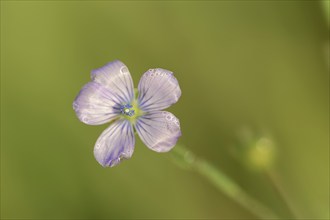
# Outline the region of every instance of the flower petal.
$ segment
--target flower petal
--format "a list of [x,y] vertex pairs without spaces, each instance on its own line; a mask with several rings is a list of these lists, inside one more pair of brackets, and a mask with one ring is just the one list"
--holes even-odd
[[97,82],[106,88],[111,90],[120,100],[122,102],[119,104],[124,104],[131,103],[134,97],[134,91],[133,82],[129,71],[126,65],[117,59],[116,61],[111,62],[102,67],[91,72],[91,78],[96,82]]
[[90,125],[97,125],[106,123],[117,117],[120,113],[119,107],[117,103],[119,102],[118,98],[109,90],[105,88],[101,85],[95,82],[90,82],[83,87],[73,103],[73,107],[79,119],[83,122]]
[[179,121],[172,113],[165,111],[158,111],[154,112],[148,113],[138,118],[135,125],[135,128],[140,137],[145,145],[151,149],[157,152],[166,152],[172,149],[175,145],[178,139],[181,135],[180,125]]
[[138,88],[139,94],[138,98],[139,106],[142,110],[147,112],[157,110],[162,110],[168,107],[177,102],[181,94],[181,90],[178,83],[177,79],[174,77],[173,73],[164,69],[158,68],[156,69],[151,69],[144,73],[139,83]]
[[135,140],[133,129],[133,127],[130,122],[124,119],[121,119],[116,121],[112,124],[105,130],[103,132],[96,142],[94,149],[94,155],[97,161],[103,166],[108,166],[112,167],[120,163],[122,159],[127,159],[131,158],[134,150]]

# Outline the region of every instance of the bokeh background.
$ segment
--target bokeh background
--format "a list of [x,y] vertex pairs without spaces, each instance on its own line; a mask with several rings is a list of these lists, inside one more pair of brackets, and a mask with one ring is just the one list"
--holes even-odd
[[158,154],[149,150],[138,139],[133,157],[114,168],[102,168],[93,157],[93,147],[97,138],[108,125],[98,126],[88,126],[78,121],[72,108],[72,102],[82,86],[88,82],[90,71],[116,59],[122,60],[129,68],[136,87],[143,72],[150,68],[161,67],[174,71],[182,89],[182,96],[177,104],[168,109],[180,119],[183,136],[178,140],[197,156],[208,161],[230,177],[249,194],[271,208],[282,218],[290,218],[288,210],[265,172],[250,167],[245,157],[250,145],[242,140],[241,132],[257,138],[266,136],[274,142],[276,154],[272,169],[276,174],[277,181],[299,218],[325,219],[329,217],[329,13],[328,1],[142,1],[138,2],[96,1],[1,1],[1,219],[46,219],[191,218],[241,219],[257,217],[229,198],[197,173],[181,169],[171,158],[170,154]]

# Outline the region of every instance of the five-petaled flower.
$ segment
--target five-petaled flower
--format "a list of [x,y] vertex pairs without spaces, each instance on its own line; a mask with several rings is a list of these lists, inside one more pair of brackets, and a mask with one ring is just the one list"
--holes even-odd
[[100,125],[111,121],[113,123],[101,134],[96,143],[94,149],[94,155],[97,161],[103,166],[115,166],[123,159],[129,159],[133,154],[135,142],[134,128],[145,145],[149,148],[157,152],[166,152],[172,149],[181,135],[179,120],[174,115],[169,112],[162,110],[177,102],[181,95],[181,91],[177,80],[174,76],[172,72],[161,68],[151,69],[144,73],[138,85],[138,96],[135,95],[132,78],[126,65],[117,60],[109,63],[102,67],[91,72],[92,81],[86,84],[81,90],[73,103],[73,107],[79,119],[83,122],[90,125]]

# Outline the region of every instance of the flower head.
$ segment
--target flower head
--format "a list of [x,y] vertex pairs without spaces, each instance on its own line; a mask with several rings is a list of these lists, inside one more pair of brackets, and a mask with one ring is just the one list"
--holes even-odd
[[103,166],[115,166],[123,159],[127,159],[132,156],[134,149],[135,141],[134,130],[136,131],[145,145],[149,148],[157,152],[166,152],[172,149],[181,135],[179,120],[172,113],[162,110],[177,102],[181,95],[181,91],[177,80],[174,76],[172,72],[161,68],[151,69],[144,73],[138,85],[138,94],[137,99],[134,93],[133,82],[129,71],[125,64],[118,60],[109,63],[102,67],[91,72],[92,81],[86,84],[81,90],[73,103],[73,107],[79,119],[83,122],[90,125],[100,125],[108,122],[112,122],[110,126],[101,134],[96,143],[94,149],[94,155],[97,161]]

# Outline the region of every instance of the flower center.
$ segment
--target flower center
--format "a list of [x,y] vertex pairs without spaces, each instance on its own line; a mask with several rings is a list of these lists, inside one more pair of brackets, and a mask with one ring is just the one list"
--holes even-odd
[[126,105],[122,105],[120,108],[121,113],[128,116],[132,117],[135,113],[135,110],[134,110],[132,105],[130,104],[124,104]]
[[142,110],[139,109],[138,105],[137,100],[134,99],[131,103],[123,104],[120,106],[120,110],[122,117],[128,120],[133,124],[137,123],[136,122],[136,119],[141,116],[145,114]]

